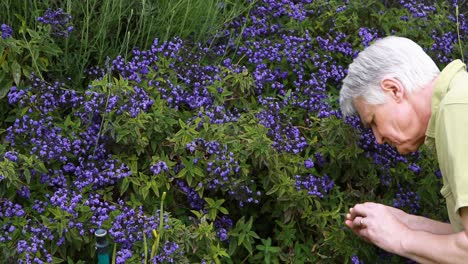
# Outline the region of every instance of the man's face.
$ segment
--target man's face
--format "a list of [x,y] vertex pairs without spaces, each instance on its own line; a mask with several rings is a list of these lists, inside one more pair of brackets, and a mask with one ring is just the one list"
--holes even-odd
[[371,128],[376,139],[379,144],[383,144],[386,143],[396,148],[399,153],[406,154],[416,151],[420,145],[424,143],[426,127],[419,121],[418,116],[411,104],[406,100],[401,100],[397,101],[390,97],[385,104],[375,105],[368,105],[363,99],[359,98],[354,101],[354,105],[359,114],[364,125]]

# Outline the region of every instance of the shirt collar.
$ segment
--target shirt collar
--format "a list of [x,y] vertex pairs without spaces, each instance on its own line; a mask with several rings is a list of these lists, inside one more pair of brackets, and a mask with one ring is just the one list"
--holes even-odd
[[431,110],[431,115],[426,132],[427,137],[435,137],[435,125],[440,102],[444,97],[447,92],[448,88],[453,77],[460,71],[466,71],[466,66],[462,61],[457,59],[449,64],[445,67],[437,78],[434,84],[434,88],[432,97]]

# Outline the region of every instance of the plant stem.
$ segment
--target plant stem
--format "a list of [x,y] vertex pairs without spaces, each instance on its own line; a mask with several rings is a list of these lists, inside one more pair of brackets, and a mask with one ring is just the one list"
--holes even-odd
[[461,55],[462,60],[464,63],[464,57],[461,41],[460,33],[459,18],[459,12],[458,5],[456,5],[456,12],[457,28],[458,42]]

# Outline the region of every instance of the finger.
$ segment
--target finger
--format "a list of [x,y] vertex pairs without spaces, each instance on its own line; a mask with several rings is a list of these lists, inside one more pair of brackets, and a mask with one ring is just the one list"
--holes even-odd
[[365,219],[362,217],[356,217],[353,221],[352,223],[354,228],[358,228],[361,229],[367,227],[365,223]]
[[353,221],[351,220],[346,220],[345,223],[348,228],[353,229],[354,227]]
[[355,217],[358,216],[364,217],[368,216],[369,209],[367,205],[363,204],[357,204],[352,208],[350,210],[351,215]]
[[351,230],[355,235],[360,236],[359,234],[359,230],[362,228],[356,227],[354,226],[353,221],[348,220],[346,221],[345,222],[346,226],[350,229],[351,229]]

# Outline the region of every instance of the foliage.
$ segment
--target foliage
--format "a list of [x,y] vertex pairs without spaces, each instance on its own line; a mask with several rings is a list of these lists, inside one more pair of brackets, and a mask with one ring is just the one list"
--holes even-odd
[[403,259],[383,252],[361,241],[344,227],[344,213],[357,202],[376,201],[436,219],[446,220],[444,201],[439,194],[440,176],[435,157],[425,149],[403,157],[389,146],[377,144],[370,131],[362,127],[357,117],[343,119],[338,108],[337,97],[347,66],[356,54],[378,37],[393,35],[410,37],[423,46],[440,66],[461,56],[458,43],[466,41],[468,30],[463,7],[458,17],[460,36],[456,32],[455,3],[442,1],[430,5],[423,1],[273,1],[103,1],[83,1],[7,1],[1,4],[7,12],[2,31],[0,42],[0,93],[0,196],[0,255],[4,264],[19,259],[24,262],[81,263],[96,262],[94,230],[102,228],[108,231],[113,261],[117,263],[326,263],[399,263]]

